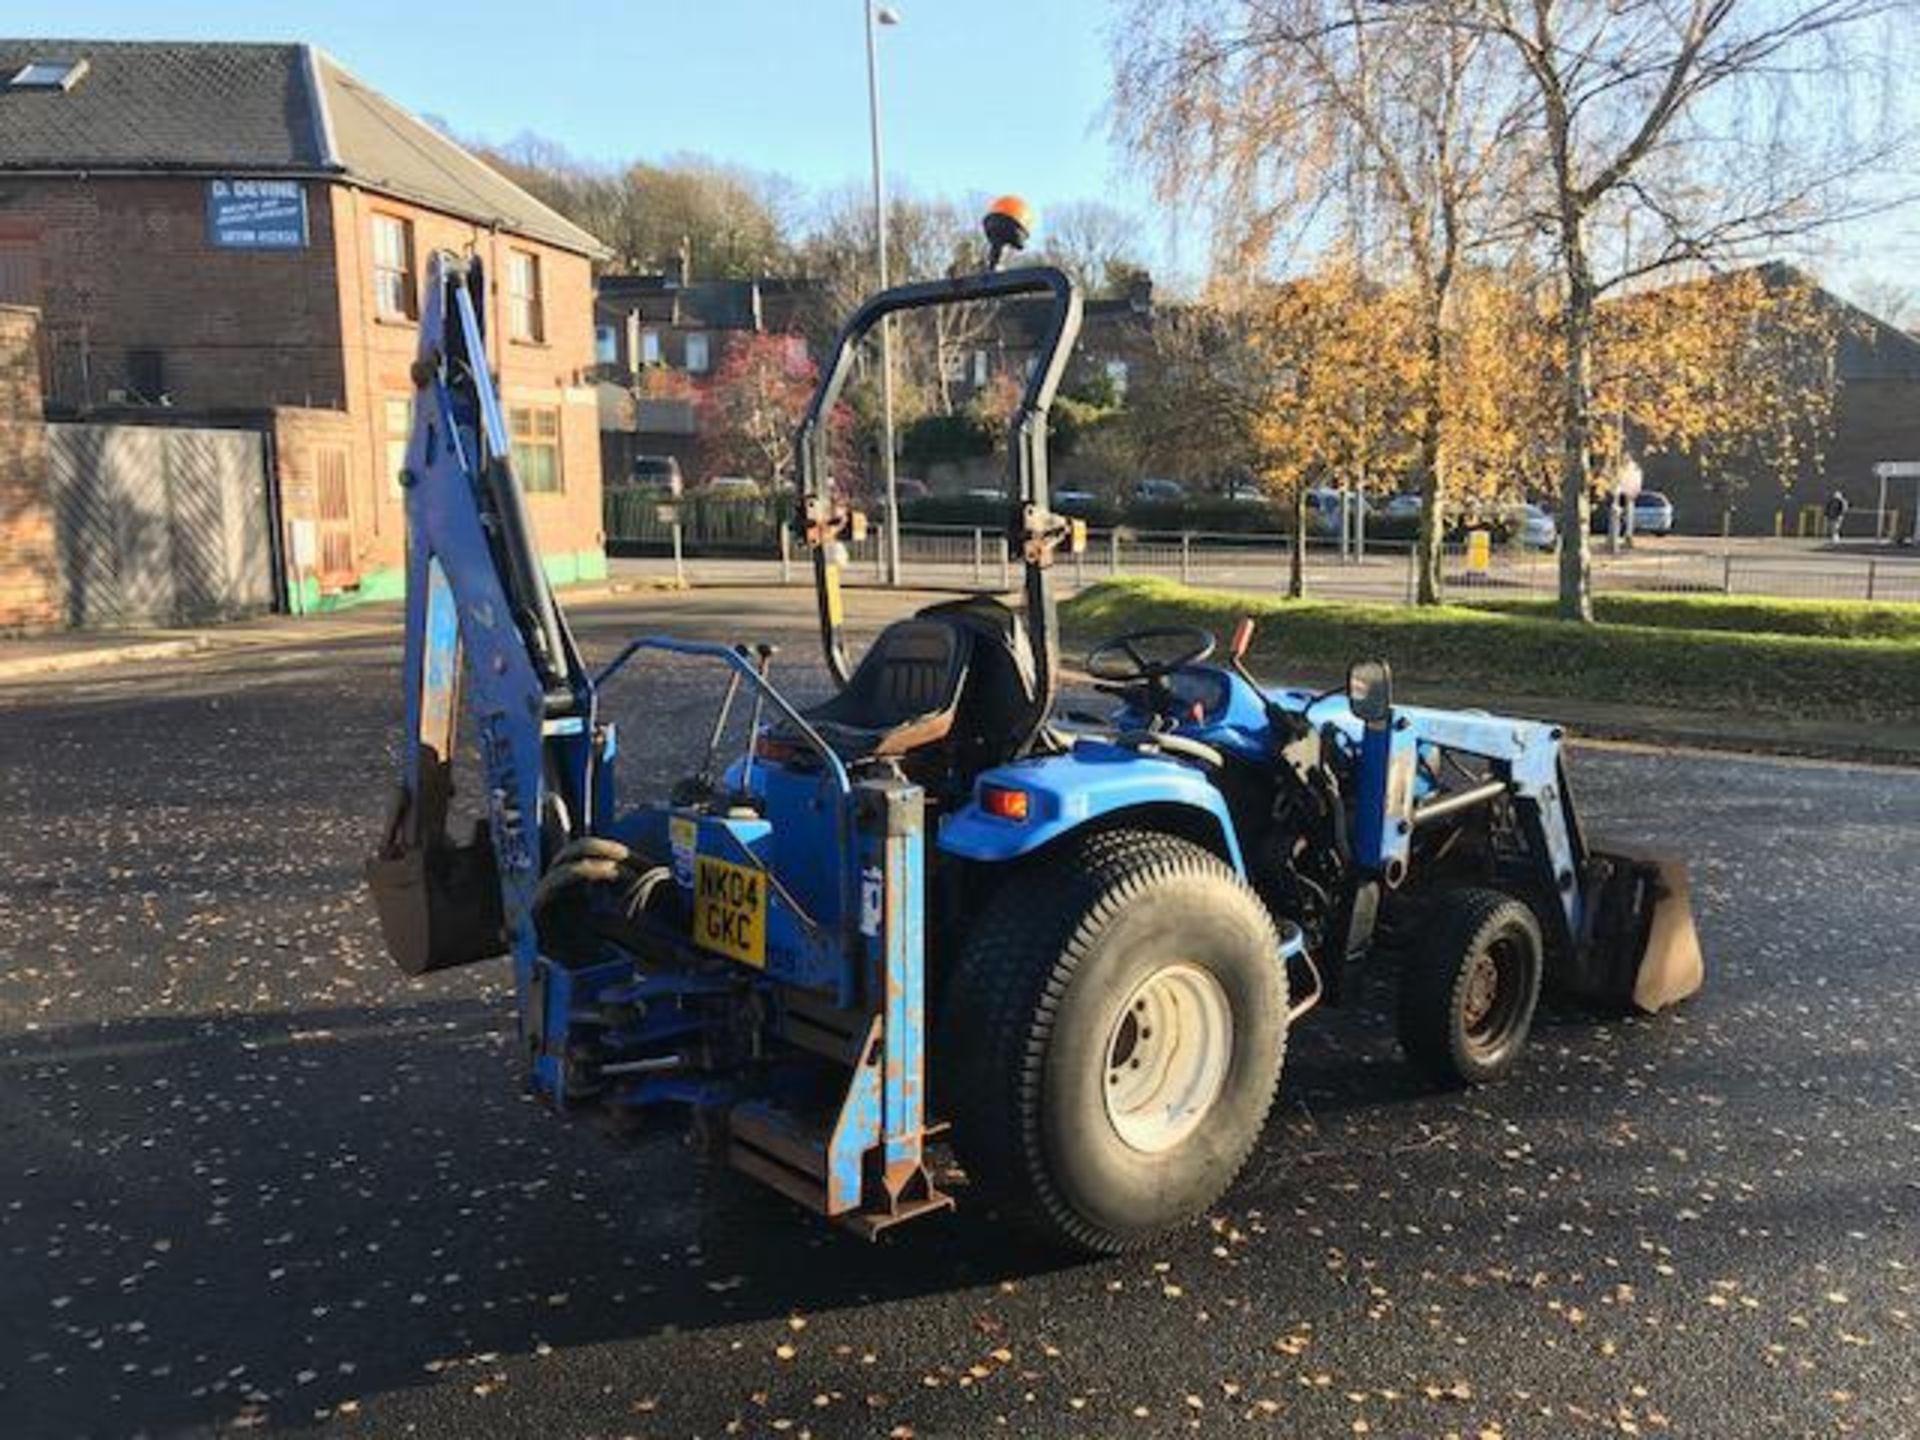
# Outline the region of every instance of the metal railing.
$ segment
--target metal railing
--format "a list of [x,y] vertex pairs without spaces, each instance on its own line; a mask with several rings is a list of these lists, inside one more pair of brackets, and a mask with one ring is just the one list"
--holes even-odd
[[[1820,545],[1787,541],[1644,545],[1613,555],[1596,539],[1592,560],[1594,589],[1600,593],[1688,594],[1920,602],[1920,555],[1831,553]],[[1054,575],[1071,588],[1116,575],[1153,575],[1216,588],[1271,592],[1288,587],[1292,542],[1287,534],[1136,530],[1116,527],[1090,532],[1085,552],[1060,558]],[[934,587],[1011,588],[1019,579],[1001,531],[985,525],[908,525],[901,528],[901,568],[905,584]],[[1309,597],[1412,603],[1418,590],[1415,547],[1408,541],[1369,541],[1365,553],[1343,555],[1335,538],[1310,538],[1304,582]],[[1466,541],[1450,541],[1442,547],[1441,582],[1449,598],[1547,598],[1559,590],[1559,553],[1511,543],[1493,544],[1478,566]],[[767,516],[767,544],[755,544],[751,534],[687,559],[685,569],[693,579],[804,582],[808,575],[805,552],[790,531]],[[883,527],[873,526],[865,539],[843,545],[842,563],[851,582],[882,581],[886,573]]]

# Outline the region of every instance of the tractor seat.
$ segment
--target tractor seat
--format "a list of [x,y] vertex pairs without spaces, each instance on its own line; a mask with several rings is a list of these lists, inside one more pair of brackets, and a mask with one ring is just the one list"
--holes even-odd
[[952,729],[972,657],[973,635],[969,628],[940,619],[916,617],[891,624],[873,641],[843,689],[827,701],[805,712],[806,718],[843,759],[896,756],[945,740]]

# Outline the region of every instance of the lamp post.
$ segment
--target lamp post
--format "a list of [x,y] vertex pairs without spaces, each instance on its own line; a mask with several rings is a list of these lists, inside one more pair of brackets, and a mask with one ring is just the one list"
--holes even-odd
[[[877,27],[898,25],[901,18],[897,10],[876,0],[863,0],[869,91],[873,197],[876,231],[876,257],[880,290],[889,286],[888,242],[877,53]],[[887,581],[896,587],[901,583],[897,482],[895,469],[891,348],[891,317],[884,317],[880,324],[882,473],[886,508]]]

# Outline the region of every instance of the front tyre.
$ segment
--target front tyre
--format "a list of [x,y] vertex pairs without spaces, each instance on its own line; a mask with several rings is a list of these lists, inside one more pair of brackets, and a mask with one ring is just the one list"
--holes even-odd
[[1406,960],[1399,986],[1399,1036],[1406,1056],[1444,1086],[1473,1086],[1501,1079],[1512,1069],[1527,1041],[1541,989],[1544,946],[1539,920],[1526,902],[1497,890],[1465,886],[1444,892],[1435,901],[1426,928],[1430,938]]
[[1229,1186],[1255,1145],[1276,1092],[1284,1051],[1287,999],[1279,937],[1261,901],[1214,854],[1182,838],[1120,829],[1071,840],[1006,880],[968,937],[947,993],[936,1052],[960,1158],[977,1188],[1053,1242],[1107,1254],[1138,1248],[1200,1216]]

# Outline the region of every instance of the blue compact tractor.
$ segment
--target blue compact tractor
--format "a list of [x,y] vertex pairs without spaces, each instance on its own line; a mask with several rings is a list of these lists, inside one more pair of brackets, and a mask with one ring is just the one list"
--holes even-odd
[[[1112,637],[1085,666],[1113,709],[1098,725],[1061,719],[1059,638],[1048,570],[1085,532],[1049,508],[1046,418],[1081,323],[1081,296],[1057,268],[999,268],[1026,241],[1026,207],[1008,199],[989,214],[987,270],[874,295],[841,332],[797,436],[798,528],[810,548],[831,698],[802,707],[770,681],[764,648],[652,637],[634,639],[597,672],[586,667],[539,564],[486,349],[478,260],[434,257],[413,377],[419,396],[404,476],[409,529],[403,773],[383,846],[367,868],[389,952],[412,975],[505,955],[514,968],[526,1086],[557,1112],[687,1110],[727,1164],[866,1234],[951,1207],[928,1143],[949,1136],[970,1197],[1064,1245],[1108,1253],[1142,1246],[1214,1205],[1256,1145],[1279,1086],[1288,1028],[1369,963],[1397,965],[1401,1039],[1409,1059],[1448,1084],[1487,1083],[1517,1062],[1543,985],[1598,1007],[1657,1009],[1699,986],[1700,959],[1678,865],[1592,846],[1577,821],[1558,727],[1396,704],[1384,664],[1356,664],[1345,687],[1325,694],[1259,684],[1245,669],[1246,625],[1219,659],[1212,634],[1160,629]],[[1040,348],[1012,422],[1006,541],[1023,574],[1019,607],[988,593],[936,604],[886,626],[855,661],[846,642],[836,555],[855,520],[828,477],[827,426],[862,339],[887,317],[930,307],[1015,302],[1045,311]],[[714,666],[723,713],[744,689],[752,709],[744,753],[637,805],[616,784],[620,743],[600,696],[631,661],[663,652]],[[483,777],[485,817],[466,839],[447,833],[461,709]]]

